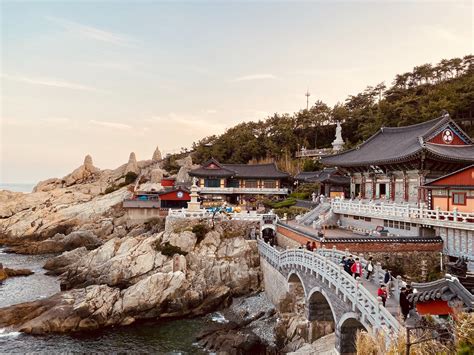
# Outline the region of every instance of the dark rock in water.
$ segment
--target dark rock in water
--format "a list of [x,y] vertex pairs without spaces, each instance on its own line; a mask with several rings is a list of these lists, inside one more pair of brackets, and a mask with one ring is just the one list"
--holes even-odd
[[5,271],[8,276],[8,277],[27,276],[34,274],[34,272],[28,269],[16,269],[4,268]]
[[203,332],[197,336],[198,343],[207,350],[220,352],[227,354],[272,354],[277,353],[275,349],[269,346],[258,336],[251,330],[251,324],[256,321],[266,316],[266,312],[259,312],[258,314],[240,321],[231,321],[228,323],[213,327]]

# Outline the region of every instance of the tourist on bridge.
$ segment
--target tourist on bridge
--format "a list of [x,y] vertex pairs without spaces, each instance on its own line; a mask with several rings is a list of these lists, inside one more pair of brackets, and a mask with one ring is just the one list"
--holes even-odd
[[387,289],[387,297],[390,298],[391,296],[391,292],[392,278],[391,271],[387,269],[384,276],[384,284],[386,285]]
[[363,269],[358,257],[357,257],[351,267],[351,272],[355,279],[360,278],[362,275]]
[[341,260],[339,264],[339,265],[343,266],[344,270],[346,267],[346,256],[344,256],[346,255],[342,256]]
[[365,267],[365,269],[367,273],[366,279],[369,280],[371,275],[372,275],[374,271],[373,258],[371,257],[369,257],[368,262]]
[[407,291],[406,287],[402,287],[400,290],[399,305],[400,303],[401,312],[403,316],[403,317],[404,322],[407,318],[408,314],[410,310],[410,303],[407,298]]
[[311,247],[313,252],[314,251],[317,249],[317,245],[316,245],[315,241],[313,241]]
[[352,255],[349,255],[349,256],[346,261],[344,269],[348,273],[352,276],[352,266],[354,263],[354,261]]
[[309,241],[307,241],[306,245],[306,249],[310,251],[312,251],[311,242]]
[[384,307],[385,307],[386,302],[388,294],[387,295],[386,286],[383,284],[382,283],[377,292],[378,298],[379,296],[381,300]]

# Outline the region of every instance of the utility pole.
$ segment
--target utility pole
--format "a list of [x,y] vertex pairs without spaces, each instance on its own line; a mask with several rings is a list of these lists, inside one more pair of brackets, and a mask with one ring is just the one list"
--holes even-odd
[[309,89],[307,89],[307,93],[306,91],[305,95],[307,99],[307,105],[306,110],[310,109],[309,108],[309,98],[311,94],[309,93]]

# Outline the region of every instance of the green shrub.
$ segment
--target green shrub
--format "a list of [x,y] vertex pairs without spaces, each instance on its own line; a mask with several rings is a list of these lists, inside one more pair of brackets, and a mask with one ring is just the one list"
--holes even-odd
[[311,194],[308,192],[292,192],[294,193],[290,194],[290,197],[301,200],[305,200],[309,199],[309,198]]
[[296,199],[292,197],[289,198],[280,202],[273,203],[272,206],[275,210],[276,209],[293,206],[295,203],[296,205]]
[[286,207],[275,209],[274,212],[280,217],[284,217],[285,212],[287,215],[288,219],[293,219],[298,215],[303,214],[309,211],[308,209],[302,207],[292,206],[290,207]]
[[205,237],[205,236],[209,231],[209,227],[205,224],[197,224],[193,226],[192,231],[196,236],[197,240],[197,244],[199,244]]
[[317,192],[319,189],[319,184],[317,183],[303,183],[298,186],[298,188],[293,192],[296,193],[308,193],[308,194],[310,197],[313,192]]
[[134,183],[138,176],[136,173],[132,172],[128,172],[125,176],[125,184],[128,185]]
[[184,251],[180,248],[176,246],[172,245],[168,242],[164,244],[162,244],[157,241],[154,246],[157,251],[161,252],[162,255],[173,257],[176,253],[177,254],[185,256],[188,254]]

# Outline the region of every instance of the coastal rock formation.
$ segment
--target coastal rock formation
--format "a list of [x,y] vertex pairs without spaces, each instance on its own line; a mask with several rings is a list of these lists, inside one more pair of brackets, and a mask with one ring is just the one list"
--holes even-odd
[[48,259],[43,268],[49,271],[45,274],[52,275],[59,275],[65,272],[67,266],[72,264],[86,255],[88,251],[86,247],[79,247],[81,248],[74,249],[70,251],[64,252],[62,254],[52,258]]
[[[76,261],[69,254],[55,261],[66,270],[62,277],[62,289],[68,289],[47,299],[11,306],[0,310],[0,327],[7,327],[33,334],[76,331],[112,325],[125,325],[141,319],[198,315],[206,313],[229,300],[232,296],[243,295],[260,290],[261,278],[256,241],[243,239],[249,226],[242,222],[227,222],[217,225],[215,230],[207,232],[199,243],[195,234],[187,230],[190,221],[185,220],[169,224],[172,228],[153,235],[146,234],[111,239],[100,247],[84,255]],[[187,254],[178,245],[189,250]],[[186,242],[182,245],[181,236]]]
[[[22,244],[24,240],[29,238],[38,239],[47,239],[58,233],[66,234],[75,229],[83,228],[84,223],[101,225],[105,218],[103,215],[109,212],[113,206],[121,203],[125,197],[129,196],[130,192],[123,188],[103,196],[84,193],[71,188],[65,189],[56,189],[52,191],[18,195],[4,203],[0,204],[0,215],[4,215],[0,221],[0,243],[11,244]],[[0,191],[0,200],[11,195],[9,191]]]
[[140,173],[139,172],[139,169],[135,153],[131,151],[128,162],[125,169],[125,174],[132,172],[136,174]]
[[156,169],[151,170],[150,175],[150,183],[156,184],[161,183],[162,180],[164,175],[164,171],[163,170],[159,168],[154,168]]
[[2,264],[0,262],[0,283],[6,279],[10,277],[27,276],[34,274],[34,272],[28,269],[18,269],[4,268]]
[[42,254],[55,253],[72,250],[77,248],[84,247],[88,249],[92,249],[96,248],[102,244],[101,240],[98,239],[96,235],[89,231],[76,231],[66,235],[58,233],[53,237],[42,241],[26,243],[9,248],[5,251],[9,252],[25,254]]
[[160,151],[158,146],[157,146],[153,154],[152,159],[153,162],[157,162],[162,160],[162,156],[161,151]]
[[190,180],[189,172],[192,170],[193,166],[191,155],[186,157],[182,159],[176,161],[180,167],[180,168],[177,175],[176,180],[178,183],[182,183],[189,182]]

